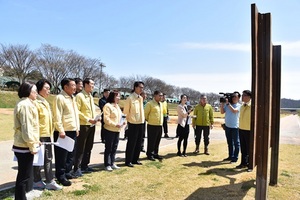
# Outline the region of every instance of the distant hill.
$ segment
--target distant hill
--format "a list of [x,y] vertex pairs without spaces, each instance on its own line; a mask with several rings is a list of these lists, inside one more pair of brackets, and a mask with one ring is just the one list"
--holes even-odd
[[300,100],[287,99],[283,98],[282,100],[281,98],[281,108],[300,108]]

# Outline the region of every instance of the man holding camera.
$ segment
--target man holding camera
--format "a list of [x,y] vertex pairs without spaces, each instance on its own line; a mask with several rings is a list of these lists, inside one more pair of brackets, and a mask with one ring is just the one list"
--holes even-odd
[[231,161],[231,163],[236,163],[238,159],[239,150],[240,146],[239,135],[239,118],[240,108],[241,106],[239,102],[240,96],[241,96],[239,92],[235,91],[228,97],[227,97],[225,102],[221,102],[221,106],[220,108],[221,114],[225,114],[225,131],[228,147],[228,154],[229,152],[228,158],[225,158],[224,161]]

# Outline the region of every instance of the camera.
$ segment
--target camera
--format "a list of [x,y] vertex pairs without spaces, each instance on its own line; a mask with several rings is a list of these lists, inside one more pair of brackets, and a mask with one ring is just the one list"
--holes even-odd
[[220,103],[225,103],[226,101],[227,98],[228,100],[229,101],[227,102],[232,103],[232,99],[234,95],[234,93],[226,93],[220,92],[219,94],[223,95],[224,96],[220,97]]

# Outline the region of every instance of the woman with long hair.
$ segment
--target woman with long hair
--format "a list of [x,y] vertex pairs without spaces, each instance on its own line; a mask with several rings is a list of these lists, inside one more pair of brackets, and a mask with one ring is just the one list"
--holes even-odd
[[[176,132],[179,138],[178,137],[177,148],[178,150],[177,155],[180,156],[186,157],[186,150],[188,142],[189,130],[189,114],[193,111],[190,109],[189,111],[186,104],[187,100],[187,95],[183,94],[180,98],[180,102],[178,106],[177,107],[178,120],[177,121],[178,124]],[[183,140],[183,150],[181,153],[181,144]]]

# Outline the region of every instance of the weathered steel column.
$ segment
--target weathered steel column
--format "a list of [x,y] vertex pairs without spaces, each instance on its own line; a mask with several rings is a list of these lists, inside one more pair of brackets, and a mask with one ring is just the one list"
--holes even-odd
[[271,159],[270,180],[270,185],[277,185],[278,179],[278,173],[279,151],[280,129],[280,97],[281,89],[280,91],[281,81],[281,47],[282,46],[278,45],[277,46],[273,46],[272,75],[272,105],[272,110],[271,114],[272,118],[271,125]]
[[271,113],[270,105],[272,85],[271,83],[272,79],[271,71],[272,59],[271,29],[271,13],[263,14],[258,13],[255,4],[252,4],[252,20],[256,20],[258,21],[252,24],[252,33],[256,39],[252,42],[252,46],[256,50],[252,50],[256,57],[256,61],[252,64],[253,74],[255,77],[255,88],[251,89],[254,91],[255,97],[254,107],[251,108],[254,109],[254,118],[253,125],[255,134],[254,143],[256,146],[255,162],[257,166],[256,181],[256,191],[255,198],[260,200],[267,199],[267,180],[268,164],[270,141],[270,135]]

